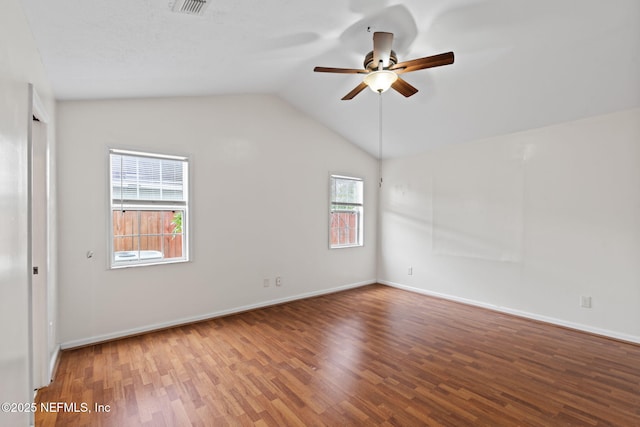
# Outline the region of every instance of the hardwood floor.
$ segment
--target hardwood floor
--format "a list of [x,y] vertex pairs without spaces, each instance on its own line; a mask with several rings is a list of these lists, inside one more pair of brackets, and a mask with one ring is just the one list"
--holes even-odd
[[[130,338],[63,352],[54,383],[39,392],[37,403],[63,402],[56,412],[37,412],[35,426],[216,426],[239,425],[272,426],[332,426],[357,425],[408,426],[433,425],[460,426],[528,426],[585,425],[640,426],[640,346],[629,344],[383,286],[374,285],[343,292],[281,305]],[[96,412],[94,404],[109,405],[110,412]]]

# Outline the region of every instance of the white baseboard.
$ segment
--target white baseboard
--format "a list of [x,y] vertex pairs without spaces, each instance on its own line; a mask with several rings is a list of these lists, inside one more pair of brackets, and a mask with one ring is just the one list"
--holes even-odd
[[277,299],[265,301],[204,314],[202,315],[178,319],[173,321],[164,322],[126,330],[75,340],[68,341],[61,344],[60,349],[66,349],[75,348],[139,334],[206,320],[270,306],[307,298],[324,295],[377,283],[376,279],[344,285],[328,289],[320,290]]
[[378,283],[404,290],[412,292],[444,299],[461,303],[473,306],[480,307],[499,312],[552,324],[593,334],[633,343],[640,344],[640,337],[599,328],[533,313],[494,305],[473,300],[450,295],[426,290],[388,281],[379,280]]

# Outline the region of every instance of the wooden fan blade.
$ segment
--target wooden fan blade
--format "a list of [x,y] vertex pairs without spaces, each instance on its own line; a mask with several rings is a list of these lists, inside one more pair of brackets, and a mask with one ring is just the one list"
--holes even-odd
[[374,47],[373,52],[373,62],[375,65],[376,70],[380,61],[382,61],[385,68],[389,66],[389,60],[391,52],[393,40],[393,33],[383,32],[375,32],[373,38],[373,43]]
[[327,67],[315,67],[314,72],[338,73],[349,74],[367,74],[369,71],[362,69],[337,68]]
[[454,52],[448,52],[442,54],[401,62],[388,68],[394,71],[398,74],[415,71],[423,69],[435,67],[452,64],[454,61]]
[[344,100],[350,100],[352,99],[358,94],[366,88],[368,87],[366,83],[362,82],[355,88],[341,99]]
[[392,88],[404,96],[409,97],[413,95],[418,92],[418,89],[413,86],[398,76],[398,79],[392,84],[391,88]]

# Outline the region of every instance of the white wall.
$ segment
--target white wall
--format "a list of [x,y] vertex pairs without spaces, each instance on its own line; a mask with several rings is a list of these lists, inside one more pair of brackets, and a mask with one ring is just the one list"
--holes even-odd
[[[608,335],[640,342],[640,170],[640,108],[430,151],[418,156],[388,160],[383,163],[384,188],[381,198],[381,239],[379,276],[383,282]],[[592,296],[592,309],[579,307],[580,296]],[[408,266],[413,266],[413,275],[408,275]]]
[[[27,216],[28,200],[28,131],[30,123],[29,109],[30,103],[28,83],[33,83],[50,115],[54,116],[54,105],[51,90],[25,17],[18,0],[3,0],[0,17],[0,244],[0,333],[0,402],[31,402],[33,395],[29,385],[28,366],[28,297],[29,273],[28,245],[29,241]],[[0,413],[0,425],[28,425],[29,413]],[[53,126],[50,127],[50,139],[53,145]],[[54,202],[50,199],[50,206],[54,207]],[[55,282],[55,273],[52,277]]]
[[[376,160],[276,97],[264,95],[242,95],[192,98],[65,102],[58,103],[60,216],[59,226],[61,341],[68,347],[137,331],[343,287],[374,282],[376,278]],[[111,147],[185,155],[191,158],[192,186],[192,235],[193,261],[189,263],[108,270],[108,188],[107,149]],[[365,247],[328,250],[328,179],[331,172],[364,177],[365,181]],[[283,287],[274,287],[275,276],[282,276]],[[92,249],[96,255],[89,261],[84,254]],[[263,288],[263,278],[272,280],[269,288]]]

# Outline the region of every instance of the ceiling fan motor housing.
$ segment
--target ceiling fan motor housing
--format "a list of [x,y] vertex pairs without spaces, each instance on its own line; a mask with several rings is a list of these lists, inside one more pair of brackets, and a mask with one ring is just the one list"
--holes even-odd
[[[378,70],[378,64],[375,64],[373,60],[374,55],[374,51],[370,51],[365,57],[363,64],[365,69],[372,71]],[[389,64],[386,68],[393,66],[397,63],[397,57],[395,52],[392,50],[390,51]]]

